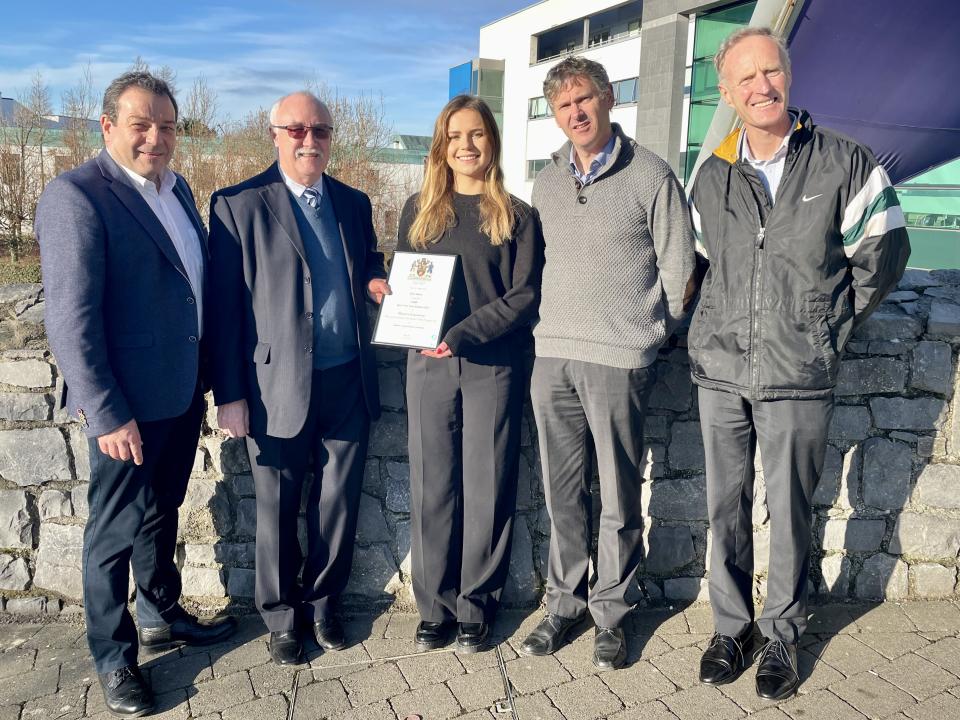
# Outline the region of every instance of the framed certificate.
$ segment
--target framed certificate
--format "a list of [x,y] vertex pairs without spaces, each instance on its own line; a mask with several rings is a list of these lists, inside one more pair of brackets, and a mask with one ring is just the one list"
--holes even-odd
[[373,335],[372,344],[420,349],[435,349],[441,341],[441,334],[448,305],[453,276],[457,261],[458,255],[395,252],[388,280],[392,293],[383,298]]

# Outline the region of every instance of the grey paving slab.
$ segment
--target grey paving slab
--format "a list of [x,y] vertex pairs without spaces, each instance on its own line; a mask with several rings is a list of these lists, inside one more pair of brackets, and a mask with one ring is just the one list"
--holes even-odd
[[[484,669],[495,668],[499,665],[496,653],[492,649],[484,652],[469,654],[457,654],[457,658],[469,674],[470,673],[477,672]],[[509,645],[505,643],[499,646],[504,662],[509,661],[519,656],[515,650]]]
[[487,709],[481,709],[462,715],[459,720],[495,720],[495,716]]
[[889,659],[894,659],[906,653],[915,651],[928,645],[929,641],[914,632],[861,632],[852,637]]
[[329,715],[330,720],[395,720],[396,716],[394,712],[387,701],[380,701],[380,702],[351,709],[337,714]]
[[820,633],[826,633],[835,634],[855,632],[857,629],[855,619],[855,612],[850,605],[833,604],[814,606],[812,614],[808,621],[807,632],[815,634]]
[[789,716],[784,713],[779,707],[770,707],[748,715],[753,720],[790,720]]
[[405,658],[397,661],[397,665],[407,683],[413,690],[430,685],[441,683],[466,672],[456,655],[451,652],[437,652],[435,653],[424,653],[415,657]]
[[34,667],[34,663],[37,651],[31,648],[17,648],[0,653],[0,679],[13,676],[17,676],[29,671]]
[[[403,638],[379,639],[368,639],[363,642],[363,646],[370,657],[375,660],[379,659],[392,658],[418,654],[412,637],[408,638]],[[326,655],[332,653],[323,653]]]
[[915,632],[917,628],[901,604],[891,602],[869,607],[864,607],[859,612],[855,611],[855,624],[859,633],[876,632],[888,633],[893,632]]
[[86,694],[86,687],[73,687],[57,693],[45,696],[26,702],[23,707],[22,716],[31,720],[78,720],[85,716]]
[[883,664],[888,661],[880,654],[848,635],[838,635],[813,645],[808,648],[811,653],[817,656],[820,661],[828,664],[848,677]]
[[5,651],[14,648],[22,647],[26,642],[46,626],[32,623],[4,622],[0,624],[0,650]]
[[23,643],[23,647],[32,647],[37,649],[64,648],[72,646],[76,640],[85,637],[85,633],[81,628],[77,628],[58,623],[54,623],[42,626],[28,639]]
[[794,720],[811,720],[825,718],[832,720],[863,720],[866,716],[826,689],[822,689],[810,694],[799,696],[781,703],[778,707],[787,715]]
[[877,670],[877,674],[881,677],[920,701],[924,700],[940,693],[957,684],[957,678],[929,661],[915,654],[911,653],[899,657],[888,665]]
[[713,633],[689,633],[683,634],[677,633],[661,634],[659,637],[666,641],[672,647],[676,649],[693,646],[697,646],[704,649]]
[[259,698],[247,703],[224,710],[221,714],[222,720],[281,720],[287,717],[288,709],[288,703],[285,697],[279,694],[263,698]]
[[681,720],[732,720],[743,717],[745,713],[731,700],[715,688],[699,685],[662,698],[662,703]]
[[916,704],[914,698],[880,677],[870,672],[863,672],[834,685],[829,689],[836,695],[858,711],[870,718],[883,718]]
[[596,675],[577,679],[563,685],[545,690],[546,694],[567,720],[594,720],[607,717],[623,708],[621,701]]
[[636,706],[627,708],[610,716],[607,720],[677,720],[677,716],[672,713],[662,702],[657,701],[640,706]]
[[565,720],[563,715],[553,704],[549,697],[543,692],[537,692],[515,698],[515,705],[518,716],[524,720]]
[[677,686],[648,661],[640,660],[627,667],[615,672],[607,672],[600,675],[601,681],[627,706],[648,702],[676,692]]
[[270,662],[247,670],[256,697],[265,697],[280,693],[288,693],[292,691],[295,676],[300,673],[300,680],[301,688],[314,680],[308,669],[301,666],[280,666]]
[[176,662],[167,662],[157,666],[144,666],[144,670],[148,671],[148,679],[154,692],[161,693],[173,690],[197,685],[213,677],[209,656],[204,652],[179,658]]
[[192,715],[199,716],[212,712],[221,712],[235,706],[252,701],[255,697],[249,677],[246,672],[239,672],[231,675],[201,683],[196,686],[196,694],[189,697],[189,703]]
[[372,665],[368,670],[341,677],[341,681],[348,694],[351,706],[355,707],[388,699],[409,689],[407,684],[399,670],[394,664]]
[[390,639],[404,638],[412,642],[418,625],[420,621],[420,615],[395,613],[389,616],[383,632],[382,637]]
[[[155,712],[150,715],[151,719],[168,720],[183,720],[190,717],[187,692],[183,690],[178,690],[155,695]],[[88,717],[98,720],[116,720],[116,716],[107,711],[103,701],[102,693],[99,686],[92,686],[88,691],[86,709]]]
[[691,645],[651,659],[650,662],[673,683],[681,688],[688,688],[699,683],[699,663],[702,653],[700,649]]
[[[592,664],[593,648],[593,633],[585,633],[572,642],[566,644],[557,651],[554,656],[571,676],[575,678],[596,674],[600,671]],[[629,635],[625,635],[628,649],[628,653],[639,654],[640,643],[636,637]]]
[[956,676],[960,677],[960,639],[953,637],[948,637],[935,642],[915,652],[916,653]]
[[259,637],[241,645],[233,645],[226,647],[221,653],[211,653],[211,664],[214,677],[221,677],[242,670],[247,670],[271,662],[267,642]]
[[919,631],[923,631],[955,633],[960,626],[960,611],[954,603],[947,601],[931,601],[917,602],[903,602],[904,612],[909,616]]
[[491,707],[504,696],[502,677],[497,668],[491,667],[467,673],[466,675],[455,677],[446,683],[463,709],[468,711]]
[[712,634],[714,631],[714,625],[712,609],[709,605],[688,608],[684,613],[691,633],[706,634]]
[[[718,687],[719,691],[745,711],[749,713],[756,713],[763,709],[776,705],[776,702],[760,698],[756,693],[756,673],[757,667],[755,663],[750,665],[734,682]],[[836,674],[837,679],[843,679],[842,675]]]
[[801,683],[799,690],[801,694],[811,693],[843,680],[845,676],[825,662],[820,662],[814,654],[805,650],[799,650],[798,655],[798,667]]
[[389,702],[398,718],[403,718],[411,714],[417,714],[432,720],[446,720],[456,717],[461,714],[460,706],[449,689],[444,685],[440,684],[421,688],[403,693],[390,699]]
[[942,693],[925,700],[917,705],[905,708],[902,712],[906,716],[915,720],[929,720],[935,718],[943,720],[950,718],[960,718],[960,699],[949,693]]
[[37,669],[24,674],[5,678],[0,681],[0,706],[20,703],[54,693],[56,692],[59,673],[59,667],[55,666]]
[[516,692],[523,694],[530,693],[556,686],[569,682],[572,678],[571,674],[562,666],[558,659],[552,656],[541,656],[537,657],[519,657],[506,663],[507,674]]
[[8,705],[0,706],[0,720],[19,720],[21,712],[21,707],[18,703],[17,705]]
[[331,680],[311,684],[298,690],[296,701],[293,713],[293,720],[316,720],[348,711],[351,705],[346,692],[338,680]]

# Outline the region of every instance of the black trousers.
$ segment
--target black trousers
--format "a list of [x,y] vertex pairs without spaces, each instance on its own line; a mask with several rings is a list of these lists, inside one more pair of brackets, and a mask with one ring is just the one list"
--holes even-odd
[[807,626],[807,593],[811,539],[812,497],[823,469],[829,428],[834,406],[833,397],[801,400],[750,401],[738,395],[700,387],[698,397],[706,463],[707,498],[712,542],[709,587],[716,632],[735,637],[755,619],[752,594],[754,564],[753,547],[754,453],[760,447],[770,521],[770,551],[766,600],[757,624],[764,637],[796,644]]
[[203,397],[198,388],[187,412],[175,418],[137,423],[143,444],[143,465],[114,460],[100,451],[96,439],[88,440],[91,472],[88,492],[89,514],[84,533],[83,554],[83,591],[88,642],[98,674],[137,662],[137,634],[133,619],[127,608],[131,566],[137,590],[138,621],[145,626],[162,625],[176,616],[181,589],[180,575],[175,563],[178,510],[184,499],[196,452],[204,406]]
[[421,618],[434,623],[455,619],[465,623],[491,622],[508,575],[516,498],[522,405],[525,377],[522,358],[510,365],[481,365],[462,358],[432,359],[411,351],[407,365],[407,392],[411,496],[411,551],[413,588]]
[[[313,373],[310,405],[304,426],[295,437],[249,436],[246,441],[256,490],[257,518],[255,561],[255,603],[270,632],[293,631],[301,614],[304,621],[314,622],[328,616],[347,584],[351,567],[370,422],[363,397],[359,360]],[[314,477],[304,506],[307,529],[306,557],[301,551],[297,530],[303,483],[312,454]],[[302,582],[296,582],[302,568]]]

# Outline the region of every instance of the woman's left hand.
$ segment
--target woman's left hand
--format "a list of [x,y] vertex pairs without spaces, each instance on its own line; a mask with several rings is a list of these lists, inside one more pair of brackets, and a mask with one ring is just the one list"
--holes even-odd
[[421,350],[420,353],[428,357],[439,359],[452,357],[453,353],[446,342],[441,342],[439,346],[434,350]]

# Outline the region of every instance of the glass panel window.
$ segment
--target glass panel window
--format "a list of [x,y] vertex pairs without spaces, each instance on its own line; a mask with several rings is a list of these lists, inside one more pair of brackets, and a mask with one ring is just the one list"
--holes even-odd
[[636,102],[637,98],[638,78],[629,78],[612,83],[614,94],[615,105],[622,105]]
[[531,98],[529,101],[529,108],[528,115],[529,119],[538,119],[552,116],[552,111],[545,97],[541,96],[542,97]]
[[929,269],[954,269],[960,267],[960,157],[922,174],[900,185],[896,189],[904,214],[911,246],[911,253],[908,263],[910,267]]
[[529,181],[533,181],[539,172],[549,164],[550,159],[536,159],[527,161],[527,175],[526,179]]

